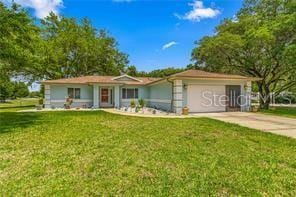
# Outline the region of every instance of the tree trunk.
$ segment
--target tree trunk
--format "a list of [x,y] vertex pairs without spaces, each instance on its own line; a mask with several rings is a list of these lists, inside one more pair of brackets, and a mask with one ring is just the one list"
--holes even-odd
[[260,109],[269,109],[270,102],[270,98],[269,95],[267,99],[261,99],[260,97]]
[[260,93],[259,102],[260,106],[258,107],[261,109],[269,109],[270,101],[271,103],[270,91],[268,86],[261,83],[257,83],[257,84],[259,88],[259,95]]

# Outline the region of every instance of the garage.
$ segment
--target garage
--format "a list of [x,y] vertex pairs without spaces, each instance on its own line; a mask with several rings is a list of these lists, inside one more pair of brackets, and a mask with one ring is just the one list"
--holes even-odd
[[187,92],[187,105],[189,109],[189,112],[221,112],[226,111],[226,89],[225,85],[188,85]]

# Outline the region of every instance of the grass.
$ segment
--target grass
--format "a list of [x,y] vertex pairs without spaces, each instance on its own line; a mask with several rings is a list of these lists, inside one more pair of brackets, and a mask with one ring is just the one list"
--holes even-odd
[[5,112],[3,111],[9,112],[10,110],[10,112],[22,110],[29,109],[33,109],[38,103],[38,99],[34,98],[27,98],[29,99],[24,98],[23,99],[19,99],[8,101],[4,103],[0,103],[0,112]]
[[205,118],[179,119],[145,118],[120,116],[100,111],[88,112],[52,112],[24,113],[1,110],[0,117],[0,196],[29,195],[45,196],[50,195],[84,196],[89,195],[156,195],[161,196],[218,195],[222,196],[235,195],[296,195],[296,140],[250,129],[227,123]]
[[288,117],[292,118],[296,118],[296,107],[270,107],[270,109],[266,110],[261,110],[259,111],[265,114],[275,115]]

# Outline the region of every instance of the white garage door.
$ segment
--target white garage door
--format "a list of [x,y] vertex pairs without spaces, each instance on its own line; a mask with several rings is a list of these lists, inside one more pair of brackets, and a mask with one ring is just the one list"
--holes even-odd
[[226,89],[224,85],[188,85],[187,94],[187,105],[189,109],[190,112],[217,112],[226,111],[225,100],[226,96],[225,98]]

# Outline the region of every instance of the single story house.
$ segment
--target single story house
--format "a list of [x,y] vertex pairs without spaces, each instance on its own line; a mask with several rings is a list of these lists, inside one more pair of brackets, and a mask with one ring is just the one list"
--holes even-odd
[[190,112],[214,112],[237,111],[248,111],[250,108],[251,82],[259,79],[237,75],[233,75],[217,73],[207,72],[199,70],[188,70],[163,78],[139,77],[132,77],[127,75],[115,76],[86,76],[53,80],[48,80],[41,82],[45,88],[45,101],[44,99],[45,108],[58,107],[63,107],[67,98],[73,98],[73,107],[113,108],[117,108],[130,105],[131,100],[137,100],[143,98],[146,102],[147,106],[177,113],[181,113],[183,107],[188,107]]

